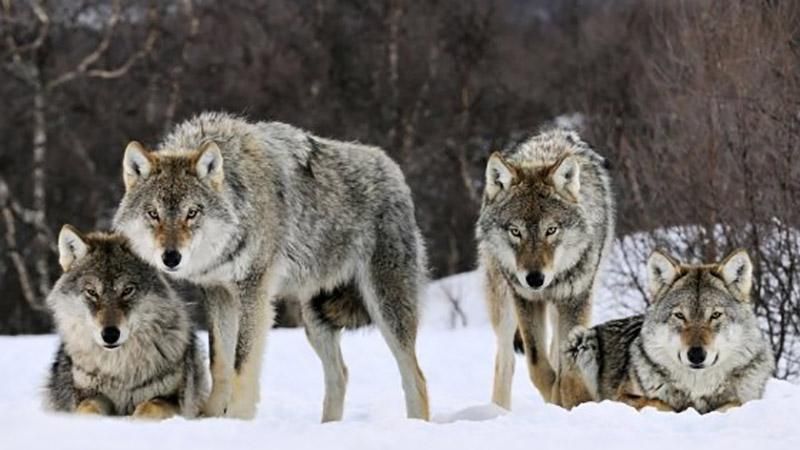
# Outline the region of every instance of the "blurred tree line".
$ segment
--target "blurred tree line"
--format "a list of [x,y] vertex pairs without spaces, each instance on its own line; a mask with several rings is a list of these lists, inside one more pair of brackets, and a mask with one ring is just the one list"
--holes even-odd
[[[475,267],[474,224],[480,204],[484,164],[491,151],[515,143],[544,126],[569,122],[612,161],[619,199],[619,235],[652,234],[659,245],[673,245],[656,234],[665,226],[692,225],[699,231],[675,251],[696,259],[716,259],[732,246],[747,246],[758,263],[757,305],[779,348],[787,347],[786,334],[798,334],[800,244],[795,240],[800,219],[800,166],[795,161],[800,130],[800,3],[787,0],[433,0],[428,2],[332,0],[128,0],[0,0],[0,254],[0,333],[44,331],[50,327],[41,300],[58,274],[53,237],[63,222],[83,229],[106,228],[123,191],[120,170],[123,148],[133,138],[153,146],[172,124],[205,109],[223,109],[256,119],[284,121],[336,139],[355,140],[384,147],[403,167],[415,196],[418,221],[427,239],[434,278]],[[630,255],[630,268],[642,263],[640,251]]]

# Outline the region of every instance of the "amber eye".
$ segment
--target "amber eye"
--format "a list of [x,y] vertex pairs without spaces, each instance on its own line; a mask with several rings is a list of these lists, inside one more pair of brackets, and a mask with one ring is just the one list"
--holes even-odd
[[195,208],[190,208],[188,211],[186,216],[187,220],[190,220],[196,218],[199,213],[199,210]]
[[521,238],[521,233],[519,229],[515,226],[512,225],[508,227],[508,231],[510,234],[512,236],[516,238]]
[[673,316],[682,321],[685,321],[686,319],[685,315],[683,313],[679,312],[675,312]]
[[147,213],[148,217],[153,220],[157,221],[159,220],[159,216],[157,211],[155,210],[148,210]]
[[122,294],[123,297],[128,297],[132,295],[135,291],[136,290],[135,286],[130,285],[132,286],[128,286],[123,289]]
[[550,236],[555,234],[558,230],[558,227],[556,226],[551,226],[546,229],[546,236]]
[[711,320],[715,320],[719,319],[722,315],[722,313],[718,311],[713,313],[712,313],[710,317]]
[[85,290],[85,294],[90,297],[94,299],[95,299],[98,297],[98,293],[92,288],[86,288]]

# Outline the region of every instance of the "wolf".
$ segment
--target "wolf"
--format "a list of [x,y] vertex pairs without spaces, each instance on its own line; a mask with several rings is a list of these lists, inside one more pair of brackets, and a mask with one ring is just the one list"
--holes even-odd
[[253,418],[259,398],[258,380],[266,334],[273,321],[272,301],[278,298],[301,302],[307,338],[322,361],[325,383],[322,421],[340,420],[342,415],[348,373],[340,351],[340,331],[344,325],[374,323],[380,330],[396,360],[400,372],[408,418],[429,418],[426,382],[416,357],[419,297],[427,276],[424,242],[417,226],[411,192],[399,167],[380,148],[322,138],[280,122],[253,122],[225,113],[206,112],[176,126],[153,152],[134,141],[127,146],[122,164],[126,191],[114,220],[115,228],[130,238],[135,252],[168,275],[201,284],[206,289],[213,388],[204,409],[205,415]]
[[[592,295],[600,268],[614,236],[615,206],[607,162],[572,130],[554,129],[539,134],[504,152],[495,152],[489,159],[485,171],[486,183],[476,231],[480,264],[485,274],[486,297],[491,321],[498,340],[492,401],[508,410],[511,406],[511,382],[514,369],[514,350],[515,330],[519,331],[532,381],[546,401],[568,407],[581,401],[585,396],[578,374],[560,373],[560,350],[570,330],[579,325],[586,325],[590,319]],[[547,307],[553,332],[550,355],[546,350]]]
[[64,271],[47,298],[47,305],[52,312],[61,341],[51,367],[46,387],[46,405],[54,411],[107,415],[132,415],[137,418],[164,419],[179,414],[189,418],[197,417],[208,390],[208,384],[203,351],[199,348],[185,303],[176,296],[164,276],[132,253],[127,240],[118,234],[95,232],[83,235],[72,226],[64,225],[58,237],[59,261]]
[[752,264],[745,250],[736,250],[717,264],[683,265],[662,251],[655,251],[648,260],[649,289],[653,300],[645,314],[608,322],[589,329],[577,328],[571,333],[564,350],[567,362],[577,367],[593,400],[616,400],[639,408],[650,406],[669,411],[682,411],[691,407],[702,413],[726,410],[762,396],[767,381],[774,369],[774,358],[770,347],[760,332],[750,299],[752,280]]

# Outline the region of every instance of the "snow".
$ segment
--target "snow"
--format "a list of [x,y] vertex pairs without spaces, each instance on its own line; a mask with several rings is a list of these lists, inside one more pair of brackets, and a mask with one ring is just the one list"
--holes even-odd
[[428,379],[433,417],[432,423],[405,419],[403,395],[394,361],[379,334],[373,330],[345,333],[342,349],[351,374],[343,422],[319,425],[323,388],[321,365],[300,330],[275,330],[270,334],[262,380],[262,400],[257,418],[252,421],[221,419],[186,420],[178,417],[159,423],[144,423],[126,419],[82,417],[44,412],[41,406],[41,385],[57,341],[54,336],[0,337],[0,366],[5,370],[0,388],[0,449],[72,449],[111,448],[115,450],[152,448],[231,449],[267,448],[330,449],[411,449],[415,448],[506,449],[595,448],[598,444],[611,445],[618,449],[705,448],[752,449],[757,445],[772,449],[797,449],[800,443],[797,419],[800,414],[800,386],[776,380],[770,381],[765,400],[751,402],[726,414],[664,413],[653,410],[638,412],[624,405],[607,402],[582,405],[570,412],[543,403],[528,379],[523,359],[518,358],[513,395],[513,413],[488,404],[493,368],[494,338],[491,329],[483,324],[451,330],[431,322],[421,329],[418,346],[421,363]]

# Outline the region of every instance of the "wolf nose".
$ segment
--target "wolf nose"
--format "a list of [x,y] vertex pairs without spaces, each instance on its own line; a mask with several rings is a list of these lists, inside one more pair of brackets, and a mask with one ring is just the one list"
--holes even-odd
[[526,281],[529,286],[533,288],[537,288],[541,287],[544,283],[545,277],[541,272],[537,271],[529,272],[526,277]]
[[113,344],[117,342],[120,336],[120,330],[116,327],[107,327],[103,328],[101,332],[101,336],[103,340],[106,344]]
[[701,347],[692,347],[688,350],[687,355],[689,362],[695,365],[700,365],[705,361],[706,357],[706,351]]
[[165,265],[170,268],[175,268],[180,264],[181,258],[181,253],[175,250],[166,250],[162,255],[162,260]]

